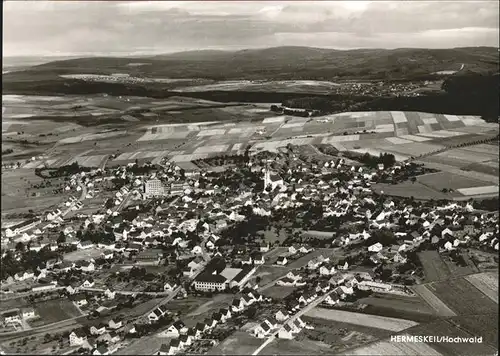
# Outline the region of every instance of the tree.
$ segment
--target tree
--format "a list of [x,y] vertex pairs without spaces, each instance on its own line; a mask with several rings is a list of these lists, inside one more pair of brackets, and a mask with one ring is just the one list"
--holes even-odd
[[63,231],[60,231],[59,236],[56,243],[61,244],[66,242],[66,237]]
[[25,250],[25,246],[22,242],[18,242],[15,246],[15,250],[19,252],[24,252]]

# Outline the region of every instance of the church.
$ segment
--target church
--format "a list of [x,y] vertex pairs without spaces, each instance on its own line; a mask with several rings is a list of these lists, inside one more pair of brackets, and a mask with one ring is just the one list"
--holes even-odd
[[284,182],[282,178],[278,175],[270,172],[269,169],[266,168],[264,172],[264,192],[268,186],[271,186],[272,191],[273,190],[277,187],[282,188],[284,187]]

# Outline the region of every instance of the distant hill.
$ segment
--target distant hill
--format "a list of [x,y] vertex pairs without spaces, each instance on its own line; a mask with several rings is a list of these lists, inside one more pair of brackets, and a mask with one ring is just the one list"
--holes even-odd
[[[275,47],[264,49],[254,49],[235,51],[217,51],[209,50],[184,52],[139,58],[141,62],[150,65],[138,66],[129,66],[133,59],[99,57],[74,59],[50,62],[30,68],[30,74],[34,76],[38,74],[72,74],[87,73],[100,74],[127,73],[140,76],[178,78],[203,78],[219,80],[250,79],[248,80],[271,79],[309,79],[324,80],[347,79],[402,80],[425,79],[440,71],[458,70],[463,63],[468,71],[485,72],[498,71],[499,61],[497,48],[489,47],[456,48],[450,49],[422,49],[406,48],[390,50],[380,49],[339,50],[307,47]],[[10,77],[3,80],[15,80],[15,75],[8,73]]]

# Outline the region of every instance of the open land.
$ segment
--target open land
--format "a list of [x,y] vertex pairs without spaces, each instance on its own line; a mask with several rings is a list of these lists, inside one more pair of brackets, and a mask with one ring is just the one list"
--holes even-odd
[[498,305],[488,297],[482,293],[480,291],[464,278],[454,278],[446,281],[429,283],[426,287],[441,300],[459,315],[472,315],[490,313],[498,309]]
[[453,311],[430,290],[428,286],[424,285],[416,285],[411,288],[424,300],[425,300],[430,307],[433,308],[437,315],[446,316],[456,316],[455,312]]
[[451,275],[449,270],[447,266],[444,262],[442,258],[437,251],[423,251],[418,253],[418,256],[423,266],[425,275],[426,281],[435,281],[442,280],[447,278]]
[[473,285],[484,294],[492,300],[498,304],[498,273],[487,272],[466,276],[465,279]]
[[371,327],[364,325],[351,324],[346,322],[304,316],[303,320],[315,328],[311,330],[304,330],[304,335],[299,334],[299,338],[306,337],[311,340],[319,341],[330,346],[331,350],[336,353],[340,353],[347,349],[357,347],[376,340],[382,338],[388,337],[392,332],[390,331]]
[[210,350],[210,354],[217,355],[251,355],[262,344],[263,340],[255,337],[246,332],[238,331],[227,338],[217,346]]
[[397,332],[416,325],[419,323],[408,320],[384,317],[344,311],[338,310],[319,308],[314,308],[305,314],[312,317],[338,321],[348,322],[352,324],[364,325],[368,326]]
[[35,305],[35,311],[40,316],[29,324],[34,327],[53,323],[67,319],[77,317],[81,315],[80,311],[78,309],[70,300],[66,299],[62,299],[58,300],[51,300],[40,303]]

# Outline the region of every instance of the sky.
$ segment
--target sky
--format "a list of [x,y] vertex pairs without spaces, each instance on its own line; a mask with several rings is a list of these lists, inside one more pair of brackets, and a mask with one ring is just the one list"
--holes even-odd
[[280,46],[305,46],[344,49],[361,48],[446,48],[476,46],[499,46],[499,2],[495,0],[489,1],[425,1],[421,0],[377,1],[292,1],[286,2],[264,1],[129,1],[29,1],[11,0],[3,2],[3,56],[133,55],[169,53],[187,50],[208,49],[236,50],[247,48],[262,48]]

